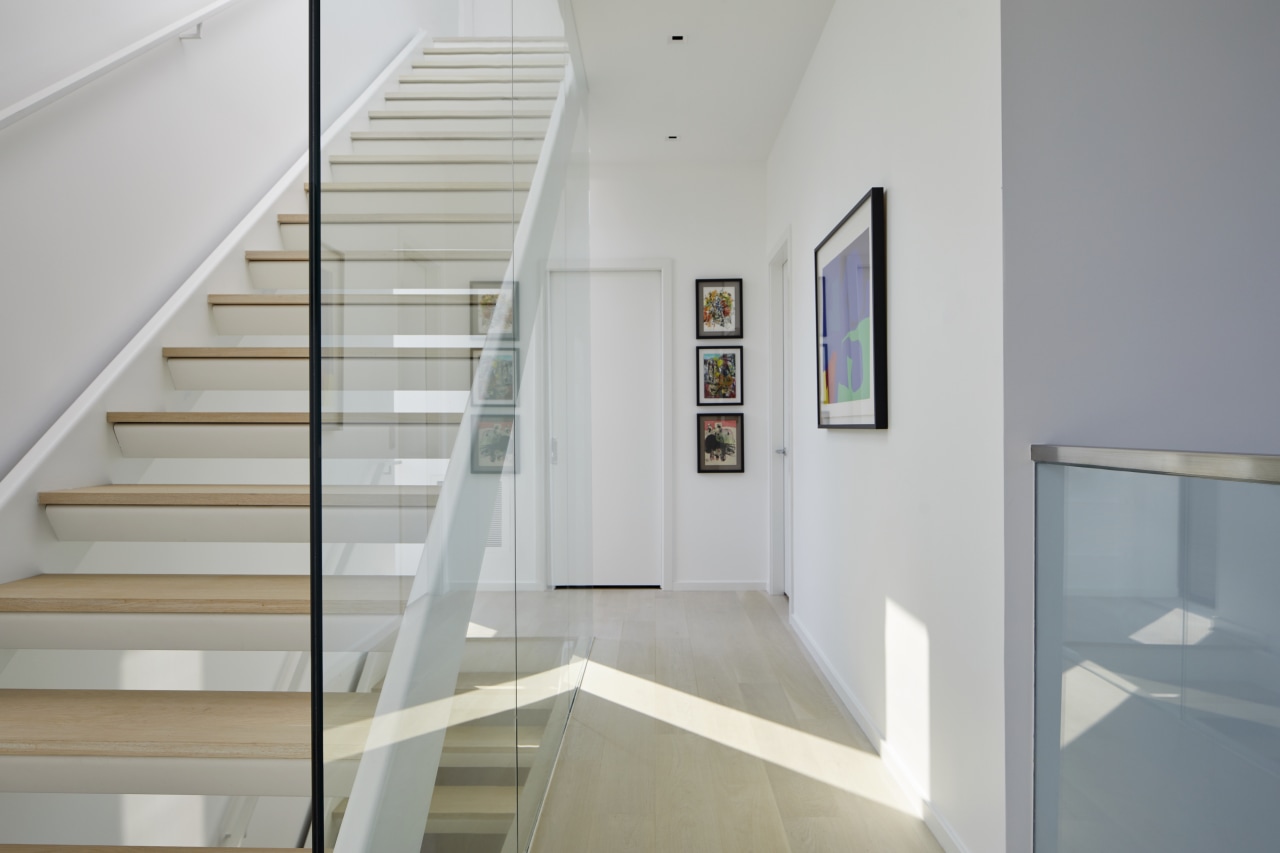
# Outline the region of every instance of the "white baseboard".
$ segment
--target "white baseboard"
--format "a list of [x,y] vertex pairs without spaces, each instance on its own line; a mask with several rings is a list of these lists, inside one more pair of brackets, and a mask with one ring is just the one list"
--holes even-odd
[[535,581],[522,581],[514,584],[499,582],[479,582],[476,586],[476,592],[509,592],[513,590],[521,592],[538,591],[550,591],[545,584]]
[[876,749],[890,774],[919,810],[921,817],[946,853],[971,853],[954,828],[923,794],[920,786],[899,754],[886,740],[862,704],[834,668],[805,628],[793,615],[790,620],[790,626],[833,690]]
[[762,582],[722,581],[701,582],[691,581],[687,582],[676,582],[672,588],[676,591],[753,591],[766,592],[766,584]]

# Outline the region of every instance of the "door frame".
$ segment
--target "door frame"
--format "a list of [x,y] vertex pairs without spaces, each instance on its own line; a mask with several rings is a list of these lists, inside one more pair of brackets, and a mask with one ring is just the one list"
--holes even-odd
[[[768,592],[773,595],[788,593],[790,607],[794,606],[793,525],[793,388],[794,366],[792,285],[794,280],[794,264],[791,255],[791,235],[789,227],[769,255],[770,313],[770,348],[771,352],[769,426],[771,452],[783,447],[787,455],[780,461],[771,453],[769,496],[771,522],[769,526],[770,546]],[[777,539],[780,534],[782,539],[780,547]]]
[[661,546],[662,562],[660,584],[662,589],[674,589],[675,566],[674,557],[674,363],[673,354],[674,322],[673,263],[671,259],[652,258],[648,259],[593,260],[586,263],[565,263],[548,265],[548,275],[572,273],[604,273],[655,272],[659,274],[661,282],[660,326],[662,339],[660,343],[661,425],[660,441],[662,460],[662,539]]

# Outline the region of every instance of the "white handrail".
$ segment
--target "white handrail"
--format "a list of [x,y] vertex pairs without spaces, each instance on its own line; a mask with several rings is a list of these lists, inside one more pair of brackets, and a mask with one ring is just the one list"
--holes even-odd
[[213,3],[52,85],[30,96],[0,112],[0,130],[15,123],[132,60],[162,43],[182,34],[193,28],[200,28],[205,20],[243,0],[218,0]]

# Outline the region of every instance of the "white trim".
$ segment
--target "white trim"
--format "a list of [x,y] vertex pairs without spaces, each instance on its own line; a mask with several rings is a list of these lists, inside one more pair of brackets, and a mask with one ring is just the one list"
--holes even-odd
[[837,672],[799,620],[793,614],[789,621],[791,629],[822,674],[829,685],[875,748],[889,773],[907,796],[930,831],[946,853],[971,853],[952,825],[933,805],[923,793],[921,787],[892,744],[888,743],[868,712]]
[[[206,281],[231,255],[242,248],[243,241],[259,221],[269,214],[282,196],[305,177],[310,152],[304,151],[302,155],[174,293],[0,482],[0,511],[4,510],[25,486],[62,441],[67,438],[80,421],[94,412],[94,408],[134,361],[143,356],[154,356],[152,347],[170,322],[192,298],[198,295]],[[326,146],[352,121],[358,116],[366,103],[381,92],[382,87],[426,37],[426,31],[419,31],[386,68],[326,131],[322,138],[322,147]]]
[[676,588],[675,573],[674,538],[675,534],[674,499],[674,357],[673,353],[674,321],[673,260],[659,259],[593,260],[586,262],[568,262],[548,267],[548,273],[642,272],[658,272],[661,277],[662,302],[661,315],[662,320],[661,371],[663,390],[662,396],[663,518],[662,548],[663,560],[661,586],[664,590]]
[[[788,227],[769,257],[769,301],[771,313],[769,333],[770,347],[770,390],[769,419],[770,451],[785,447],[788,455],[779,474],[772,451],[770,455],[769,482],[770,521],[768,531],[770,537],[768,588],[770,595],[788,594],[790,612],[794,605],[794,589],[787,589],[786,572],[792,557],[793,529],[790,500],[793,465],[791,458],[794,448],[794,397],[790,373],[795,353],[786,351],[793,340],[793,329],[786,329],[786,323],[792,319],[790,302],[785,303],[781,312],[774,312],[780,301],[791,300],[792,289],[782,270],[786,265],[794,282],[794,266],[791,250],[791,231]],[[779,513],[782,517],[782,547],[775,548],[776,520]]]
[[768,594],[766,584],[760,582],[740,581],[711,581],[707,582],[691,581],[682,581],[674,584],[674,590],[684,592],[707,591],[718,591],[722,592],[737,591],[759,592]]
[[[242,0],[219,0],[173,23],[89,66],[43,89],[0,112],[0,130],[15,123],[116,69],[163,43],[175,37],[182,38],[201,38],[202,22]],[[183,35],[194,28],[198,31],[195,36]]]

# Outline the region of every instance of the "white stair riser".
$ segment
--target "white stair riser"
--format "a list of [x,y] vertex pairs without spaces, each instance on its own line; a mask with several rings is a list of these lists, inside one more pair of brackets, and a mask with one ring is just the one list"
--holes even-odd
[[[306,458],[275,459],[226,457],[222,458],[156,458],[148,460],[121,460],[112,467],[111,482],[119,484],[151,484],[194,483],[216,485],[305,485],[309,480],[309,464]],[[382,456],[351,459],[333,457],[331,446],[325,443],[324,480],[330,485],[434,486],[444,482],[448,465],[447,457],[420,459],[395,458],[395,449],[384,448]]]
[[[508,266],[507,261],[425,261],[408,259],[393,261],[329,261],[324,264],[325,272],[331,273],[333,290],[467,288],[472,281],[488,281],[503,280]],[[287,290],[305,292],[308,287],[308,264],[304,261],[261,261],[248,263],[253,286],[266,290]]]
[[[340,251],[406,250],[431,251],[509,251],[514,241],[515,223],[501,223],[330,223],[322,225],[322,246]],[[280,229],[285,250],[307,250],[308,225],[281,224]]]
[[[376,358],[348,358],[341,361],[326,360],[325,374],[328,388],[467,390],[471,383],[472,362],[470,358]],[[307,360],[256,358],[222,359],[178,358],[169,360],[169,368],[176,387],[180,389],[217,389],[300,390],[308,388]]]
[[[42,613],[0,613],[0,644],[7,648],[132,650],[281,651],[306,651],[310,650],[309,615],[178,614]],[[400,619],[396,616],[330,614],[325,616],[325,638],[330,647],[354,651],[371,651],[386,648]],[[370,643],[370,637],[382,638]]]
[[[410,305],[326,305],[324,310],[334,328],[340,328],[345,335],[469,335],[473,334],[473,311],[469,302],[440,304]],[[212,308],[215,322],[219,332],[226,335],[307,335],[308,307],[304,305],[288,306],[245,306],[217,305]]]
[[513,117],[508,116],[488,118],[428,116],[419,118],[385,117],[380,114],[370,118],[370,128],[372,132],[389,131],[468,132],[492,133],[497,132],[536,132],[545,134],[548,126],[548,118]]
[[352,140],[353,152],[359,154],[392,154],[456,156],[469,155],[502,156],[538,157],[542,144],[542,138],[468,139],[363,139],[357,138]]
[[0,793],[23,793],[195,794],[213,796],[308,796],[310,792],[310,760],[264,759],[131,758],[68,755],[64,756],[7,756],[0,756]]
[[480,54],[452,54],[434,53],[416,57],[411,66],[416,70],[465,70],[504,71],[509,72],[514,69],[517,74],[528,69],[544,72],[548,69],[562,70],[566,67],[567,57],[561,53],[496,54],[492,53]]
[[525,83],[534,84],[561,83],[565,76],[564,68],[553,66],[520,66],[513,69],[493,66],[469,66],[416,65],[410,69],[406,69],[398,79],[400,86],[412,84],[433,83],[457,83],[461,85],[497,84],[510,86]]
[[523,210],[528,194],[524,190],[462,191],[412,191],[398,190],[380,191],[367,190],[363,191],[331,191],[324,194],[322,203],[325,213],[356,213],[507,214]]
[[[127,457],[150,458],[277,458],[308,459],[308,430],[307,426],[119,424],[114,429],[122,451]],[[324,429],[322,441],[326,456],[355,459],[385,459],[389,456],[406,459],[447,459],[459,430],[457,424],[424,424],[420,425],[355,425]]]
[[357,163],[338,162],[331,165],[334,180],[341,182],[432,182],[455,181],[500,183],[529,183],[532,179],[537,164],[527,162],[507,163],[435,163],[389,162]]
[[425,95],[506,96],[547,98],[553,102],[558,95],[561,84],[558,79],[549,81],[540,79],[530,80],[469,82],[464,78],[453,80],[432,80],[430,74],[416,75],[407,75],[401,78],[397,92],[406,94]]
[[[469,401],[469,390],[431,390],[413,391],[388,389],[378,390],[348,390],[341,391],[341,404],[344,411],[356,413],[380,413],[391,411],[410,413],[463,413]],[[309,403],[308,391],[300,389],[240,390],[167,391],[168,398],[180,401],[172,407],[194,411],[305,411]]]
[[[64,541],[284,542],[309,542],[309,510],[305,507],[49,506],[45,511],[58,538]],[[324,528],[326,542],[424,542],[433,510],[428,507],[381,508],[367,507],[326,507]]]
[[508,84],[508,92],[484,95],[478,92],[461,93],[467,97],[435,97],[431,94],[420,90],[391,93],[384,97],[380,109],[391,110],[436,110],[452,112],[484,112],[518,110],[552,110],[557,95],[520,95],[512,97],[509,87],[514,84]]

